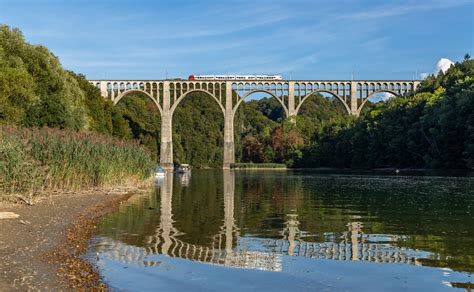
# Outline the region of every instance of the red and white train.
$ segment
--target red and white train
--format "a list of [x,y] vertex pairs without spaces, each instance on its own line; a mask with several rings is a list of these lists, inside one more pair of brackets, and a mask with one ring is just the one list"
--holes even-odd
[[188,80],[282,80],[282,76],[278,75],[189,75]]

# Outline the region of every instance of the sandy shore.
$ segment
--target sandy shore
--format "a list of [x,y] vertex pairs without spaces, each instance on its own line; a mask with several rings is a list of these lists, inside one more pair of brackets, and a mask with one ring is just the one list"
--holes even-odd
[[78,257],[84,253],[95,226],[96,221],[104,214],[114,210],[123,201],[139,190],[128,188],[106,193],[98,191],[85,193],[63,194],[55,195],[32,206],[22,205],[0,202],[0,212],[13,212],[19,215],[19,218],[7,219],[0,219],[0,291],[25,290],[73,290],[79,288],[103,287],[99,276],[88,262],[82,260]]

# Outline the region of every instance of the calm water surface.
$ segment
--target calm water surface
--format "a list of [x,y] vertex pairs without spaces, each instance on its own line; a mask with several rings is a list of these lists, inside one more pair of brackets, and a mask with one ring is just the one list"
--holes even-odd
[[154,290],[194,291],[198,290],[215,291],[249,290],[276,291],[310,291],[318,290],[341,291],[419,291],[468,290],[473,288],[474,254],[474,177],[346,175],[291,171],[257,172],[209,171],[194,171],[191,176],[169,175],[147,194],[133,197],[116,212],[108,215],[100,222],[86,257],[98,266],[107,283],[115,290],[138,291]]

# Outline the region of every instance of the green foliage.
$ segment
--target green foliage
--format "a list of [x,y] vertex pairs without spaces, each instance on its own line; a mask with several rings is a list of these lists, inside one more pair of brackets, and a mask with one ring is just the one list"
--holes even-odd
[[86,123],[86,128],[93,131],[100,133],[106,134],[110,134],[113,132],[112,115],[112,109],[113,105],[110,100],[105,100],[101,95],[98,89],[96,88],[87,81],[84,75],[80,74],[76,74],[71,71],[67,72],[75,79],[84,94],[85,98],[85,105],[87,109],[88,115]]
[[0,124],[21,124],[29,126],[45,126],[80,129],[84,128],[86,117],[86,112],[83,107],[84,95],[77,83],[69,73],[62,69],[58,59],[42,46],[36,46],[26,43],[19,29],[11,29],[5,25],[0,25],[0,113]]
[[149,97],[142,93],[136,92],[131,92],[123,97],[112,110],[112,115],[113,135],[129,139],[133,138],[138,140],[150,150],[155,160],[157,160],[159,151],[160,141],[161,120],[159,111],[156,105]]
[[313,138],[317,133],[321,133],[325,127],[336,124],[346,123],[350,118],[342,102],[336,98],[328,98],[320,94],[316,94],[309,97],[303,104],[298,113],[296,125],[299,131],[304,137],[306,147],[313,145]]
[[217,167],[221,167],[223,159],[223,132],[224,124],[223,113],[221,109],[213,98],[205,93],[201,92],[192,92],[185,97],[176,109],[173,115],[173,136],[174,158],[176,163],[186,163],[198,168]]
[[[25,112],[31,103],[35,102],[37,98],[33,91],[34,84],[30,75],[23,69],[1,67],[0,70],[0,123],[21,123],[25,118]],[[0,56],[0,62],[5,59],[1,56]]]
[[315,123],[331,123],[338,122],[345,119],[347,116],[347,112],[342,102],[338,99],[334,97],[330,97],[328,98],[318,93],[310,96],[303,104],[299,111],[298,116],[306,118],[311,120]]
[[340,101],[334,98],[329,99],[319,94],[315,94],[306,99],[296,120],[288,121],[285,113],[280,103],[275,98],[265,98],[242,104],[235,116],[236,161],[244,162],[265,163],[277,162],[285,164],[290,167],[303,166],[304,149],[314,145],[312,138],[316,133],[320,133],[326,125],[337,123],[348,120],[347,112]]
[[264,116],[273,121],[277,122],[282,120],[286,118],[286,114],[283,108],[278,100],[272,97],[266,97],[258,100],[252,100],[247,103],[248,107],[256,110],[263,114]]
[[[235,132],[234,136],[236,145],[235,149],[236,155],[236,161],[241,162],[248,162],[265,163],[274,161],[274,153],[271,147],[271,133],[278,125],[278,123],[268,117],[258,109],[260,106],[260,102],[264,104],[268,112],[277,112],[277,108],[282,109],[281,105],[276,101],[276,103],[272,103],[275,108],[269,108],[267,104],[270,104],[267,99],[262,99],[260,100],[254,100],[248,103],[242,103],[236,113],[234,121]],[[277,117],[273,117],[277,120],[281,119],[281,117]]]
[[118,109],[114,107],[112,110],[112,119],[113,129],[112,134],[117,137],[127,139],[131,139],[133,138],[133,134],[131,129],[129,126],[129,122],[125,119],[124,119],[123,115]]
[[29,74],[28,69],[18,55],[17,51],[24,48],[24,42],[20,31],[16,29],[12,30],[5,26],[0,26],[0,123],[19,123],[23,121],[25,117],[25,111],[29,104],[38,100],[38,96],[35,93],[35,83],[33,77]]

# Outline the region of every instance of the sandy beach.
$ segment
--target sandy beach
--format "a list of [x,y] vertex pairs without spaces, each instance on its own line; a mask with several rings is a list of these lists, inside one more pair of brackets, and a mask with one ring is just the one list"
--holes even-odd
[[0,219],[0,286],[0,291],[25,290],[70,290],[80,288],[96,288],[105,287],[99,276],[91,265],[79,257],[87,250],[87,244],[94,230],[96,221],[103,215],[114,210],[122,202],[138,191],[136,188],[124,188],[106,192],[102,191],[95,191],[80,193],[55,194],[31,206],[23,204],[0,202],[0,212],[12,212],[19,215],[19,218]]

